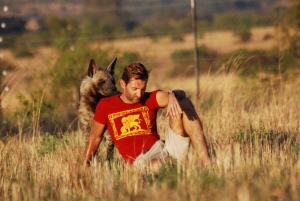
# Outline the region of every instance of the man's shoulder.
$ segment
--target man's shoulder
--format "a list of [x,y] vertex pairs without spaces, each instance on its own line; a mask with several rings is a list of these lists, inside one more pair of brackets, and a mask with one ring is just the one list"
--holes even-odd
[[148,96],[153,95],[157,95],[155,94],[159,91],[162,91],[158,89],[150,92],[147,92],[145,93],[150,95]]
[[153,90],[155,91],[148,92],[146,93],[145,102],[147,105],[158,109],[161,107],[158,104],[156,96],[157,92],[162,91],[160,90]]
[[153,100],[156,100],[156,97],[157,93],[161,91],[162,90],[157,89],[159,90],[155,90],[150,92],[149,93],[148,97]]

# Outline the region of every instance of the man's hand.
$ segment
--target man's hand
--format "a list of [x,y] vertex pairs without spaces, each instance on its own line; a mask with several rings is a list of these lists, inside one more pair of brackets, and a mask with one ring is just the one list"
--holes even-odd
[[158,104],[162,107],[164,108],[167,107],[166,117],[167,116],[168,116],[175,119],[177,118],[181,118],[183,112],[179,104],[178,100],[180,100],[186,96],[185,92],[181,90],[176,90],[168,92],[162,91],[158,91],[156,96]]
[[177,118],[181,118],[182,113],[183,113],[180,106],[178,101],[176,97],[174,92],[170,91],[172,92],[168,92],[168,100],[167,111],[166,116],[170,116],[170,117],[175,119]]

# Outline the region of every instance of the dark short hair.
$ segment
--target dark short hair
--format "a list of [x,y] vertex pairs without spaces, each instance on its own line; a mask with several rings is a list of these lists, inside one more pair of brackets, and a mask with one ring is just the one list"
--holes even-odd
[[121,79],[125,81],[126,85],[130,82],[131,79],[140,80],[148,80],[149,75],[150,71],[147,70],[143,64],[139,63],[131,63],[124,68],[123,73]]

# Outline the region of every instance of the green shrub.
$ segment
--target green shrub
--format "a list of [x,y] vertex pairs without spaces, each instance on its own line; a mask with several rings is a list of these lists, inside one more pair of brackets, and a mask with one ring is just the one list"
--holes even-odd
[[23,47],[21,46],[13,50],[13,52],[14,56],[18,58],[23,57],[33,57],[34,54],[26,47]]
[[39,134],[40,132],[53,131],[60,123],[56,121],[58,119],[53,112],[57,108],[57,104],[46,99],[45,94],[41,91],[31,91],[29,97],[26,97],[23,93],[18,93],[17,98],[19,101],[19,108],[14,111],[14,117],[11,121],[16,122],[11,129],[16,130],[21,133],[26,130],[26,131],[35,135]]
[[256,128],[253,126],[251,122],[249,122],[249,125],[244,127],[240,127],[239,131],[233,139],[232,143],[237,142],[246,146],[247,145],[259,142],[262,145],[270,145],[271,148],[277,148],[282,146],[287,143],[290,144],[292,151],[294,151],[297,155],[298,153],[298,146],[295,133],[291,133],[283,131],[275,131],[271,129],[271,130],[266,129],[264,125],[259,126],[261,127]]
[[263,26],[272,24],[271,23],[271,19],[268,17],[262,15],[254,14],[250,12],[244,12],[240,13],[236,13],[232,14],[233,13],[227,13],[217,14],[214,16],[213,25],[216,29],[227,29],[231,30],[238,29],[249,29],[252,27]]
[[101,39],[109,40],[113,40],[114,39],[119,35],[125,34],[125,28],[121,27],[117,27],[113,25],[107,24],[101,24],[98,20],[97,22],[93,21],[89,21],[89,22],[84,23],[83,27],[80,31],[80,37],[85,39],[91,42],[94,41]]
[[39,141],[36,146],[37,146],[37,152],[40,156],[44,156],[48,154],[54,153],[58,148],[64,145],[65,145],[66,141],[63,138],[63,137],[61,133],[52,134],[48,133],[45,133],[38,139]]
[[79,20],[73,19],[62,19],[57,17],[52,16],[48,17],[44,20],[44,29],[42,33],[41,33],[43,37],[42,39],[46,41],[49,41],[49,44],[53,45],[55,47],[60,50],[64,50],[67,49],[77,41],[80,33],[80,26]]
[[288,51],[284,51],[280,54],[278,54],[277,50],[268,51],[260,50],[255,50],[239,49],[219,59],[216,66],[220,66],[225,73],[236,73],[241,76],[256,76],[258,72],[263,72],[268,73],[277,74],[281,73],[282,74],[286,73],[288,69],[294,69],[294,58],[292,54]]
[[184,41],[184,40],[182,35],[177,33],[173,33],[175,34],[171,34],[171,40],[174,41]]
[[1,42],[1,48],[13,48],[14,46],[15,41],[18,36],[15,34],[5,34],[1,35],[3,42]]
[[239,37],[241,42],[247,42],[251,40],[252,33],[251,33],[250,29],[245,28],[243,29],[236,30],[234,34]]
[[[169,76],[173,77],[180,76],[194,76],[195,72],[194,63],[194,49],[190,49],[188,50],[178,50],[174,51],[171,55],[171,59],[173,62],[173,66],[169,71]],[[205,73],[209,71],[209,70],[213,71],[216,70],[214,65],[217,54],[216,52],[208,49],[205,45],[202,45],[197,48],[198,52],[198,58],[200,70],[201,73]]]
[[86,74],[90,59],[94,59],[100,68],[104,68],[114,59],[108,56],[109,53],[108,50],[97,50],[96,52],[90,48],[90,44],[85,41],[80,41],[74,44],[74,51],[68,49],[63,52],[61,59],[57,61],[57,62],[51,70],[51,74],[53,78],[52,91],[52,95],[57,100],[64,100],[66,103],[70,101],[72,102],[76,102],[74,99],[74,93],[76,93],[82,79]]
[[238,19],[236,15],[232,14],[225,13],[227,14],[219,14],[215,15],[214,20],[214,27],[216,27],[218,29],[232,29],[238,26]]

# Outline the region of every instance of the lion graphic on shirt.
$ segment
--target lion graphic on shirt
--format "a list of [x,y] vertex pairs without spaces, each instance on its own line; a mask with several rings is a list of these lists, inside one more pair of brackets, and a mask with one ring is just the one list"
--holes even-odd
[[[123,117],[121,121],[123,125],[121,128],[121,135],[123,135],[132,131],[137,131],[141,129],[140,122],[141,124],[142,119],[138,118],[140,117],[140,114],[135,114],[137,115],[129,115],[125,117]],[[133,129],[133,130],[130,129],[134,128]]]

